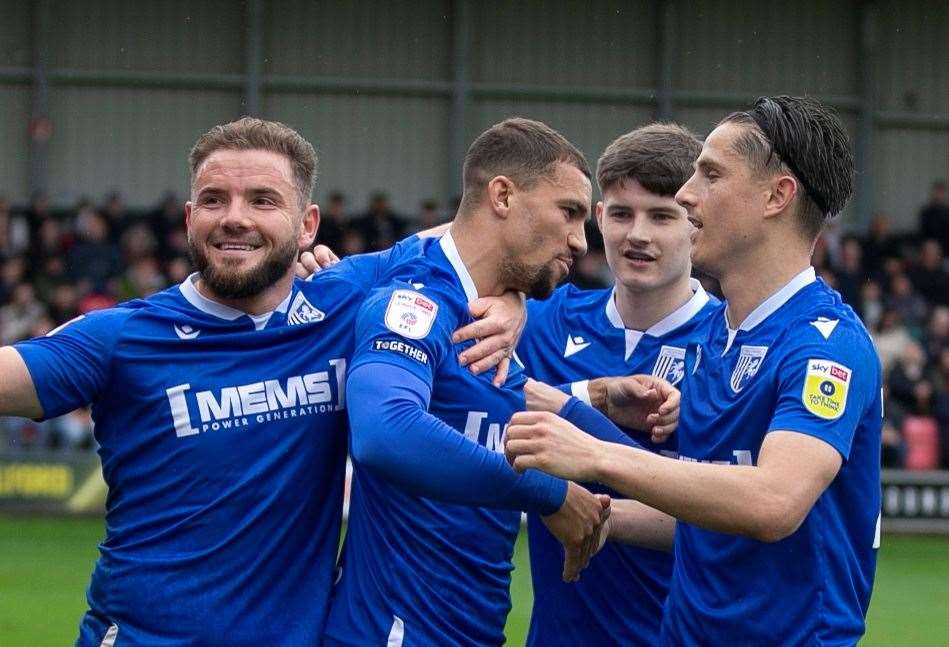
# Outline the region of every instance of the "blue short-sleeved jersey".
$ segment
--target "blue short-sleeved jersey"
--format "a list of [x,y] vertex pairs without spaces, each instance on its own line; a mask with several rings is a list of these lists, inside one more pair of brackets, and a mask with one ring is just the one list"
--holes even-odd
[[[651,373],[678,385],[684,374],[686,345],[696,338],[697,330],[719,302],[708,296],[697,281],[692,281],[693,298],[646,331],[626,330],[615,304],[613,289],[581,290],[571,285],[561,286],[548,301],[528,301],[528,321],[516,354],[530,377],[552,384],[574,383],[573,393],[583,399],[583,384],[578,382],[597,377]],[[560,579],[564,550],[535,514],[528,517],[530,554],[534,599],[528,645],[656,645],[672,567],[672,554],[634,546],[609,543],[594,558],[577,583],[565,583]],[[676,456],[676,435],[656,446],[646,433],[624,430],[645,448],[671,456]],[[591,490],[613,493],[606,488],[590,486]]]
[[108,485],[106,533],[87,593],[89,608],[81,623],[78,646],[99,646],[108,634],[116,645],[316,645],[322,632],[332,579],[340,526],[346,447],[345,374],[353,343],[353,323],[359,306],[386,263],[420,246],[414,237],[387,253],[347,259],[308,282],[296,280],[289,295],[272,314],[252,317],[202,297],[192,279],[149,298],[85,315],[47,336],[15,345],[31,373],[45,416],[52,417],[91,402],[104,477]]
[[704,341],[688,347],[679,433],[680,460],[755,465],[764,438],[770,431],[791,431],[816,437],[833,446],[844,459],[839,473],[817,501],[798,530],[785,539],[771,544],[703,529],[683,522],[677,523],[674,572],[662,627],[665,644],[819,645],[853,645],[862,636],[874,575],[880,506],[881,368],[868,334],[852,310],[808,268],[751,313],[735,332],[728,329],[724,306],[711,316]]
[[[342,577],[336,586],[326,631],[329,640],[349,645],[433,646],[502,644],[503,629],[510,606],[509,588],[513,548],[520,522],[520,511],[446,503],[409,492],[355,461],[348,530],[341,563]],[[429,246],[424,256],[402,266],[390,286],[373,290],[359,316],[352,371],[381,363],[404,368],[430,389],[428,412],[473,442],[499,453],[503,451],[502,436],[511,414],[524,408],[522,371],[513,369],[503,389],[492,386],[490,375],[475,376],[456,359],[466,345],[452,344],[451,332],[471,321],[467,305],[478,293],[448,233],[437,244]],[[400,452],[399,438],[393,437],[391,452]],[[439,461],[437,453],[430,453],[424,460]],[[413,455],[404,458],[421,464],[425,464]],[[362,431],[353,428],[354,439]]]

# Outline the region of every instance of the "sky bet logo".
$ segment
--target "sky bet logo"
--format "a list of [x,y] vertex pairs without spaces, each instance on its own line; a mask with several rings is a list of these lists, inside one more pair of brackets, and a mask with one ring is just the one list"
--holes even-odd
[[[180,384],[166,390],[175,430],[177,437],[193,436],[200,433],[247,426],[275,420],[289,419],[342,410],[345,406],[346,359],[339,358],[328,361],[332,371],[322,371],[280,380],[268,380],[191,393],[191,384]],[[191,414],[192,410],[197,411],[199,422],[196,426]],[[337,396],[334,402],[331,381],[335,383]]]

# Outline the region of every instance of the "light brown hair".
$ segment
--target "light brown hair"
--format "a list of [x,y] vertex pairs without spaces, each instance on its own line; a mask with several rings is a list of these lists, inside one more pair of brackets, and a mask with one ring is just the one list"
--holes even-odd
[[192,185],[201,165],[210,155],[219,150],[262,150],[284,155],[291,163],[294,184],[298,192],[301,208],[307,206],[315,184],[318,162],[314,147],[296,131],[282,123],[250,117],[245,117],[232,122],[215,126],[199,138],[191,150],[189,158]]

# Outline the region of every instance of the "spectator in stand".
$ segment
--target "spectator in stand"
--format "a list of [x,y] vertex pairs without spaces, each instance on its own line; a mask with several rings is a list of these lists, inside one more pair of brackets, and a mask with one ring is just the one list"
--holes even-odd
[[62,258],[73,245],[74,241],[71,232],[67,232],[63,224],[58,220],[50,217],[43,220],[31,235],[31,257],[34,263],[41,262],[51,258]]
[[882,288],[877,280],[868,280],[863,285],[861,292],[861,305],[860,310],[862,314],[862,319],[864,324],[868,330],[875,330],[878,326],[884,309]]
[[72,282],[62,281],[54,285],[51,290],[51,294],[47,301],[48,303],[48,313],[54,326],[64,323],[74,318],[79,315],[79,294],[77,288]]
[[46,309],[36,298],[32,283],[24,282],[15,287],[10,302],[0,308],[0,343],[7,345],[27,338],[37,321],[46,314]]
[[905,345],[901,354],[889,372],[886,382],[891,400],[896,403],[907,413],[915,415],[930,415],[932,407],[933,385],[927,370],[926,357],[919,343],[911,341]]
[[415,229],[419,231],[429,229],[441,224],[446,221],[444,216],[441,212],[437,201],[433,199],[427,199],[422,202],[415,223]]
[[346,197],[341,191],[334,191],[329,194],[325,208],[321,209],[319,226],[317,234],[317,242],[334,250],[343,248],[342,241],[349,223],[349,218],[346,212]]
[[949,346],[945,346],[937,357],[937,367],[934,378],[934,387],[935,395],[933,412],[940,430],[941,452],[941,467],[949,470]]
[[915,337],[922,332],[928,313],[928,304],[920,295],[915,292],[913,284],[907,274],[898,274],[892,278],[889,297],[886,305],[891,309],[900,312],[903,321]]
[[167,261],[177,256],[178,252],[174,239],[176,234],[184,235],[185,230],[184,219],[183,203],[174,192],[169,191],[163,197],[159,204],[151,213],[148,218],[149,226],[157,241],[159,257],[163,260]]
[[925,348],[927,356],[934,362],[939,358],[943,350],[949,347],[949,307],[945,306],[937,306],[933,308],[925,338]]
[[5,258],[20,255],[28,249],[30,240],[30,233],[29,226],[23,217],[13,213],[9,202],[5,196],[0,195],[0,257]]
[[120,239],[125,230],[131,223],[127,209],[121,194],[117,191],[112,191],[107,197],[101,209],[101,214],[106,218],[111,241],[116,242]]
[[949,248],[949,199],[947,199],[947,185],[945,181],[937,180],[932,184],[929,203],[922,208],[919,214],[919,232],[923,238],[930,238],[938,240],[943,250]]
[[899,256],[899,248],[890,233],[890,221],[887,215],[883,213],[877,213],[872,218],[869,227],[867,236],[863,241],[863,266],[872,272],[881,268],[885,258]]
[[835,274],[837,281],[835,288],[841,295],[843,301],[852,307],[860,315],[860,299],[862,286],[866,278],[862,257],[863,250],[859,238],[852,236],[848,236],[842,241],[840,266],[836,268]]
[[924,298],[933,304],[949,305],[949,274],[944,267],[943,250],[939,242],[935,239],[930,238],[923,241],[919,259],[919,265],[910,273],[913,283]]
[[878,328],[871,335],[879,356],[885,376],[909,343],[913,343],[913,339],[902,322],[900,312],[888,308],[882,314]]
[[408,226],[406,220],[390,208],[387,195],[382,192],[376,192],[371,196],[368,211],[352,224],[362,236],[366,244],[366,250],[375,251],[389,247],[402,238],[408,233]]
[[106,291],[108,280],[121,274],[123,267],[122,259],[117,245],[110,240],[108,223],[102,215],[94,213],[84,222],[84,228],[77,231],[78,241],[68,254],[67,267],[69,274],[77,280],[87,279],[94,290],[100,292]]
[[12,297],[15,289],[26,280],[26,262],[22,256],[17,256],[5,260],[0,268],[0,305],[7,303]]

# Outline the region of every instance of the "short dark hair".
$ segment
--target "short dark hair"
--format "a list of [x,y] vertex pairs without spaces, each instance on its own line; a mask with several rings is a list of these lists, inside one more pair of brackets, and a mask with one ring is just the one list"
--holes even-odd
[[719,123],[737,123],[749,126],[748,131],[736,140],[735,149],[742,155],[760,172],[785,172],[796,177],[804,191],[800,193],[799,212],[805,232],[814,237],[819,234],[826,221],[840,213],[853,193],[854,177],[854,160],[852,146],[841,121],[834,110],[809,97],[780,96],[758,98],[750,110],[732,113]]
[[601,193],[629,179],[635,180],[649,192],[663,196],[674,196],[693,173],[693,165],[701,151],[702,143],[690,130],[677,124],[656,122],[634,130],[619,137],[607,146],[597,163],[597,180]]
[[199,138],[192,149],[189,157],[192,185],[200,166],[210,155],[219,150],[264,150],[283,155],[290,161],[294,180],[301,206],[306,206],[312,193],[317,173],[317,157],[312,145],[296,131],[283,123],[250,117],[245,117],[232,122],[215,126]]
[[543,123],[525,118],[513,117],[494,125],[476,138],[467,151],[464,162],[463,174],[464,192],[461,205],[462,210],[471,206],[476,194],[493,178],[500,175],[506,176],[521,188],[528,188],[540,178],[550,173],[559,161],[575,166],[590,180],[591,176],[590,167],[583,154],[560,133]]

